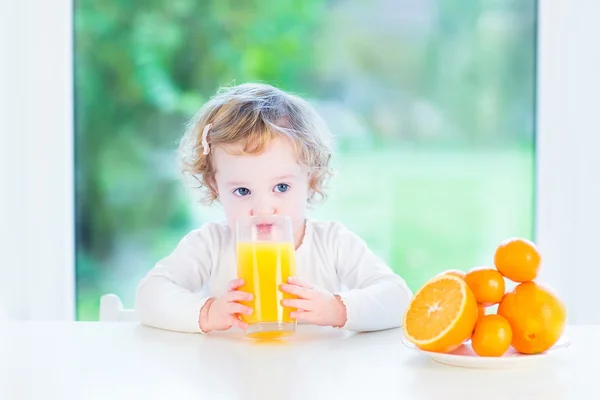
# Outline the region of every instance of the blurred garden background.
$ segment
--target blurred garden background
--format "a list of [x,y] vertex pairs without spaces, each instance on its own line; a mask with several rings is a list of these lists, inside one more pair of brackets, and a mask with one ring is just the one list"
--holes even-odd
[[218,206],[201,207],[183,185],[176,167],[176,148],[187,120],[221,86],[253,81],[270,83],[308,98],[323,115],[336,137],[335,176],[331,183],[328,202],[312,211],[316,218],[339,219],[365,239],[414,290],[435,273],[450,268],[466,270],[479,265],[490,265],[496,245],[507,236],[533,237],[535,115],[536,2],[532,0],[204,0],[75,0],[76,210],[76,262],[77,319],[97,320],[100,295],[110,292],[118,294],[130,308],[138,280],[188,232],[204,222],[222,217]]

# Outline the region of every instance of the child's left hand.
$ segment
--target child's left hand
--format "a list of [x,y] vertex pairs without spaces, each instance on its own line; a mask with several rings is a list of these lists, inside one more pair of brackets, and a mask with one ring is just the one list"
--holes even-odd
[[310,284],[298,278],[293,277],[288,279],[288,283],[280,285],[280,290],[298,297],[297,299],[283,299],[281,304],[285,307],[295,308],[298,310],[290,312],[290,317],[295,319],[299,322],[305,322],[323,326],[330,326],[341,327],[345,325],[347,317],[345,306],[340,298],[319,287]]

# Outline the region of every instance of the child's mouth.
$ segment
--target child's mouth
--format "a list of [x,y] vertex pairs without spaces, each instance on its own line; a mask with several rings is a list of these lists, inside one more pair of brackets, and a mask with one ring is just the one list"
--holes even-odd
[[273,224],[257,224],[256,226],[258,233],[268,233],[271,231]]

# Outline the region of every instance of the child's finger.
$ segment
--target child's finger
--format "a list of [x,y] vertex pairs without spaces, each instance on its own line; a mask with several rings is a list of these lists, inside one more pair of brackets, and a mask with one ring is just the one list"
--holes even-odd
[[285,307],[300,309],[301,310],[312,311],[314,303],[312,301],[304,299],[282,299],[281,304]]
[[302,311],[295,311],[290,313],[290,318],[294,319],[298,322],[302,322],[313,323],[313,314],[312,312]]
[[244,285],[244,280],[240,278],[239,278],[231,280],[228,284],[228,291],[232,291]]
[[253,313],[253,309],[244,305],[234,302],[230,302],[232,303],[227,303],[228,308],[227,312],[230,314],[241,314],[250,315]]
[[250,301],[254,298],[253,294],[247,292],[241,291],[230,291],[225,295],[225,299],[227,302],[242,301]]
[[235,317],[235,316],[232,315],[231,314],[229,323],[233,326],[237,327],[243,330],[247,329],[248,325],[247,323],[242,321]]
[[313,291],[309,289],[295,285],[289,284],[280,284],[280,290],[287,293],[294,295],[300,298],[307,299],[313,299],[317,294]]
[[313,285],[306,281],[302,279],[295,277],[289,277],[287,280],[288,283],[305,288],[311,290],[313,289]]

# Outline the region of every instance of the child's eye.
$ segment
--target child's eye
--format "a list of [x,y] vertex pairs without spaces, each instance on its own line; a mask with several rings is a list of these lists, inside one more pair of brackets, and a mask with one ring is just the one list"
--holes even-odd
[[233,191],[233,194],[237,196],[242,197],[246,196],[250,194],[250,190],[242,187],[243,188],[238,188]]
[[277,192],[283,193],[287,191],[290,187],[288,184],[283,184],[283,183],[275,186],[274,190]]

